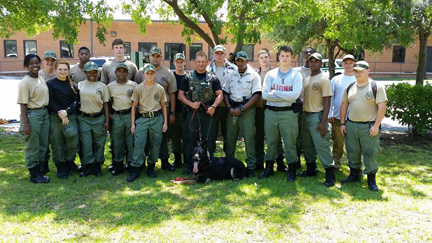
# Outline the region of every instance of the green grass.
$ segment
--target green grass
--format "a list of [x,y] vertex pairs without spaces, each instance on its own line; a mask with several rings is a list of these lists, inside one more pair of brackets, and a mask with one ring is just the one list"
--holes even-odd
[[[24,143],[20,137],[0,135],[0,242],[38,242],[42,241],[59,242],[216,242],[315,242],[319,241],[344,242],[423,242],[432,241],[430,230],[432,226],[432,184],[431,151],[405,145],[384,148],[379,156],[380,170],[377,178],[380,192],[372,192],[367,189],[366,180],[344,186],[338,182],[335,187],[327,188],[322,185],[324,174],[322,170],[316,178],[298,178],[295,183],[288,183],[285,175],[277,171],[273,177],[260,180],[256,177],[238,182],[226,181],[195,185],[173,185],[169,181],[181,175],[181,170],[171,173],[157,169],[158,177],[152,180],[143,174],[134,183],[126,183],[126,174],[115,177],[111,176],[107,169],[109,161],[103,167],[104,176],[97,178],[93,176],[80,179],[76,173],[67,180],[60,180],[55,175],[55,166],[51,163],[51,184],[37,185],[29,183],[24,161]],[[345,164],[343,171],[336,174],[338,181],[348,175],[348,171]],[[238,147],[237,157],[244,159],[244,147]]]

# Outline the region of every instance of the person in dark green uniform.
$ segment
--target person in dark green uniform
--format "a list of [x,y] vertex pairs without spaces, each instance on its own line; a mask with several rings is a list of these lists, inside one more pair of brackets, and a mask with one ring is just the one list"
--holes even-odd
[[196,70],[190,73],[190,74],[181,85],[179,90],[178,99],[188,107],[187,116],[187,125],[188,143],[185,162],[185,169],[183,174],[188,174],[192,173],[192,155],[194,146],[199,139],[200,129],[202,134],[202,141],[207,142],[210,155],[212,157],[215,150],[214,145],[215,140],[214,125],[212,117],[214,114],[216,109],[223,100],[223,95],[220,83],[217,77],[213,74],[206,71],[206,66],[208,62],[207,56],[203,51],[196,52],[195,61]]
[[44,161],[45,155],[48,147],[49,121],[49,116],[46,107],[49,102],[49,92],[45,81],[38,73],[40,69],[41,61],[40,57],[34,54],[28,54],[24,60],[24,67],[28,69],[28,73],[20,82],[18,88],[18,97],[17,102],[20,106],[21,115],[20,116],[20,131],[24,134],[25,146],[25,154],[26,166],[30,173],[30,182],[35,183],[46,183],[50,182],[50,177],[44,176],[41,170],[41,165]]
[[78,116],[79,130],[79,134],[82,147],[83,160],[82,163],[84,167],[80,177],[84,177],[93,174],[97,176],[102,175],[101,165],[105,162],[104,153],[104,149],[109,128],[109,107],[108,109],[109,94],[107,86],[103,83],[98,81],[98,67],[96,63],[92,62],[87,62],[84,66],[87,78],[88,79],[77,84],[80,94],[80,112]]
[[78,148],[78,143],[79,139],[78,134],[78,128],[76,112],[79,106],[79,101],[78,88],[69,75],[70,65],[66,60],[59,60],[57,68],[57,78],[48,81],[47,84],[49,91],[49,103],[48,110],[50,114],[50,140],[52,151],[52,158],[57,168],[57,174],[58,178],[67,179],[70,173],[76,166],[74,162]]

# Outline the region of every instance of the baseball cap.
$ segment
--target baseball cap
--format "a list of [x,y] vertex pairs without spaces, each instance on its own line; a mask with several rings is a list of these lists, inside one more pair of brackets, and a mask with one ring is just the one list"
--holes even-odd
[[182,53],[177,53],[174,57],[174,61],[180,59],[184,61],[185,61],[185,55]]
[[154,65],[150,64],[146,64],[144,67],[144,73],[146,73],[150,71],[152,71],[156,72]]
[[70,125],[66,125],[65,127],[64,125],[63,132],[64,136],[68,138],[71,138],[77,135],[78,135],[77,131],[74,127]]
[[218,45],[214,47],[214,52],[216,52],[220,51],[224,53],[226,52],[226,51],[225,47],[221,45]]
[[356,62],[354,66],[354,70],[356,70],[360,71],[369,69],[369,64],[365,61],[359,61],[357,62]]
[[128,66],[124,63],[122,62],[123,63],[119,63],[116,65],[116,69],[115,70],[119,69],[120,68],[124,68],[129,72],[130,71]]
[[321,61],[322,59],[322,55],[319,53],[314,53],[310,55],[308,59],[309,60],[312,58],[314,58]]
[[58,59],[57,58],[56,53],[53,51],[49,50],[45,52],[43,56],[43,59],[48,58]]
[[249,59],[248,58],[247,54],[243,51],[241,51],[237,53],[235,57],[235,60],[240,59],[245,60]]
[[150,55],[154,54],[158,54],[158,55],[162,56],[162,54],[161,49],[156,46],[155,46],[153,47],[152,47],[150,51]]
[[84,66],[84,70],[87,71],[98,71],[99,69],[97,64],[91,61],[87,62]]
[[343,57],[343,61],[347,60],[345,59],[350,59],[355,61],[355,57],[353,55],[349,54],[348,54]]

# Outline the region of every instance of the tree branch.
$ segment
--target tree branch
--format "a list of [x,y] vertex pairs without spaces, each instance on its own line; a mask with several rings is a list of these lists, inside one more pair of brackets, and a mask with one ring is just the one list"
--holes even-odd
[[216,45],[220,44],[219,35],[214,29],[215,25],[214,23],[208,14],[199,6],[197,1],[195,0],[190,0],[190,1],[199,11],[206,22],[212,34],[214,41],[215,45]]

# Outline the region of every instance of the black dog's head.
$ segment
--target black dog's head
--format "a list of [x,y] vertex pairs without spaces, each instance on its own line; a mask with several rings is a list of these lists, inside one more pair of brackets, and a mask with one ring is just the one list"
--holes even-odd
[[210,157],[207,146],[207,143],[198,141],[194,149],[193,154],[192,160],[193,164],[193,171],[196,175],[198,172],[204,170],[202,169],[208,166],[209,162],[209,157]]

